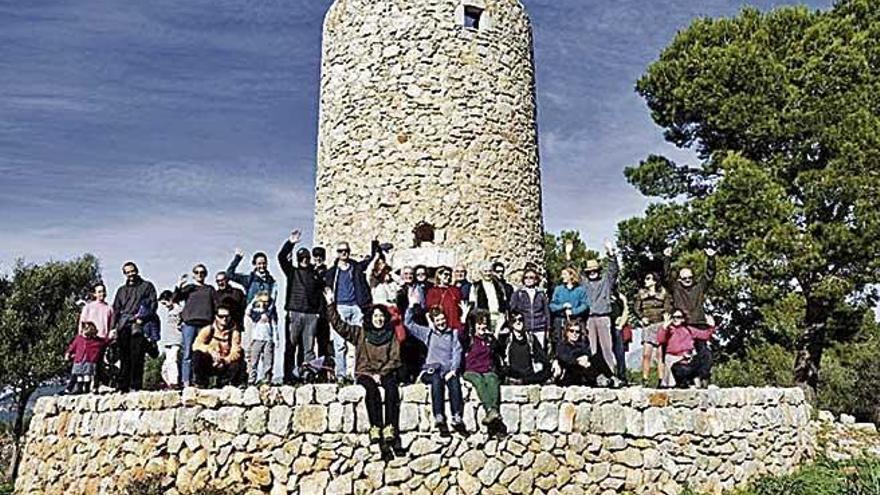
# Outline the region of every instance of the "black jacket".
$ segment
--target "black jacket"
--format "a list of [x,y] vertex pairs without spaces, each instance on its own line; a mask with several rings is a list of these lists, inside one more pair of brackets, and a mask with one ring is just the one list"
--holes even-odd
[[[350,268],[352,270],[352,279],[354,284],[355,294],[357,305],[363,308],[369,306],[372,301],[371,291],[365,273],[367,268],[376,256],[380,254],[379,241],[373,241],[371,256],[368,260],[359,261],[349,260]],[[332,288],[335,294],[337,289],[338,259],[332,267],[328,269],[325,275],[325,282],[326,286]]]
[[672,272],[669,259],[664,257],[664,270],[667,276],[672,299],[673,308],[683,309],[687,313],[689,325],[707,325],[704,309],[706,294],[714,279],[716,272],[715,257],[708,257],[706,272],[700,276],[696,276],[691,287],[684,287],[677,278],[677,274]]
[[111,327],[118,330],[127,326],[133,323],[141,305],[145,305],[155,315],[158,303],[156,289],[152,283],[141,278],[138,278],[135,283],[130,285],[126,284],[118,288],[114,298],[113,307],[113,317]]
[[228,284],[225,289],[215,289],[214,294],[215,311],[221,304],[232,306],[232,315],[239,329],[244,329],[244,315],[247,304],[246,297],[243,291]]
[[[487,295],[484,287],[485,281],[481,280],[473,283],[471,287],[471,293],[476,295],[476,309],[488,310],[489,308]],[[491,283],[494,285],[496,295],[498,299],[499,312],[504,313],[508,312],[508,305],[509,301],[507,297],[507,292],[503,285],[496,280],[493,279]]]
[[294,245],[288,240],[278,253],[278,261],[287,278],[285,310],[311,314],[320,314],[322,307],[324,281],[319,275],[315,267],[311,265],[307,268],[302,268],[297,265],[292,258]]
[[510,333],[501,339],[501,357],[502,373],[505,377],[520,380],[524,385],[545,383],[551,376],[551,369],[549,361],[543,348],[533,334],[527,332],[524,339],[517,339]]

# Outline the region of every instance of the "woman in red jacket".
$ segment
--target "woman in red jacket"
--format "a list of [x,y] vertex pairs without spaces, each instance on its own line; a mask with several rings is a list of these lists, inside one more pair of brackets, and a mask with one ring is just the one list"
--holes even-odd
[[705,350],[699,352],[695,351],[695,342],[699,340],[706,342],[710,341],[714,332],[714,320],[707,314],[708,328],[701,328],[687,324],[687,315],[684,310],[676,308],[672,313],[671,320],[657,333],[657,341],[664,350],[664,359],[667,370],[663,380],[663,386],[686,388],[692,385],[707,387],[711,373],[712,359],[707,345],[701,347]]

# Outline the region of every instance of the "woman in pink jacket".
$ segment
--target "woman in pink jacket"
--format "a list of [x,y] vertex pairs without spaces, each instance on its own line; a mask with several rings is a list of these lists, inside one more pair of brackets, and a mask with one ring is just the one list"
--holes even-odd
[[664,352],[664,361],[666,365],[666,371],[663,381],[663,385],[669,387],[687,388],[693,385],[704,387],[708,385],[711,374],[712,360],[708,345],[702,346],[703,350],[698,353],[695,349],[695,341],[710,341],[715,330],[714,321],[711,316],[707,315],[708,328],[701,328],[687,324],[687,314],[682,310],[677,308],[672,311],[671,319],[657,333],[657,340]]
[[105,339],[110,335],[111,324],[113,313],[112,307],[106,302],[107,292],[106,287],[103,283],[99,283],[94,286],[92,294],[93,299],[84,306],[81,312],[78,326],[80,335],[82,334],[85,322],[90,322],[94,324],[97,330],[97,338]]

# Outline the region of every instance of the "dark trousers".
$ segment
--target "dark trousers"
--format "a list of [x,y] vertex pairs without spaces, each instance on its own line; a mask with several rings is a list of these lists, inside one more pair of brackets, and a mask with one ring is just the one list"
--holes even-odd
[[686,388],[693,384],[695,378],[699,378],[703,381],[707,383],[711,376],[712,359],[711,352],[705,342],[696,341],[695,344],[703,343],[702,347],[695,345],[695,352],[693,357],[687,361],[680,361],[670,368],[676,383],[676,387],[681,388]]
[[381,377],[381,386],[385,391],[384,410],[383,418],[383,403],[378,384],[372,377],[365,375],[357,375],[356,382],[365,389],[365,403],[371,426],[382,428],[388,425],[393,426],[399,433],[400,397],[396,372],[392,372],[385,376]]
[[315,359],[315,339],[319,321],[318,315],[314,314],[288,311],[286,323],[286,340],[284,360],[284,380],[289,383],[294,379],[296,369],[304,363]]
[[424,365],[427,354],[427,348],[423,342],[411,336],[408,336],[400,345],[400,353],[402,364],[400,371],[401,381],[405,384],[411,384],[415,382],[420,373]]
[[436,422],[440,422],[444,420],[445,403],[445,391],[448,387],[450,398],[450,408],[453,417],[461,421],[464,409],[462,391],[459,377],[457,375],[447,381],[439,369],[432,372],[425,372],[422,376],[422,382],[430,385],[431,389],[432,411]]
[[120,374],[118,383],[118,387],[121,392],[127,392],[131,390],[141,390],[143,387],[144,368],[145,364],[146,340],[142,333],[133,333],[131,325],[128,325],[119,330],[117,337],[120,363]]
[[616,364],[616,374],[619,379],[623,381],[627,381],[627,374],[625,356],[625,344],[623,341],[622,329],[614,328],[612,331],[612,346]]
[[239,360],[226,366],[216,367],[210,354],[199,351],[193,351],[193,366],[194,382],[201,387],[209,387],[212,376],[216,378],[216,385],[218,388],[228,385],[238,386],[244,383],[245,368],[243,360]]
[[317,357],[326,357],[332,355],[332,348],[330,334],[330,326],[328,320],[322,316],[318,317],[315,333],[315,338],[317,345]]

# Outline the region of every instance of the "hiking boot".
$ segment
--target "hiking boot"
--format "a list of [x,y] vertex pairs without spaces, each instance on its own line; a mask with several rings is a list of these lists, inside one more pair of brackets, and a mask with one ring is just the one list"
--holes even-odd
[[451,420],[452,429],[456,432],[462,435],[467,435],[468,433],[465,425],[461,418],[457,416],[453,416]]
[[445,421],[435,422],[435,426],[440,436],[445,438],[451,436],[450,431]]
[[369,436],[371,444],[376,444],[380,443],[382,439],[381,430],[378,426],[372,426],[369,430]]

